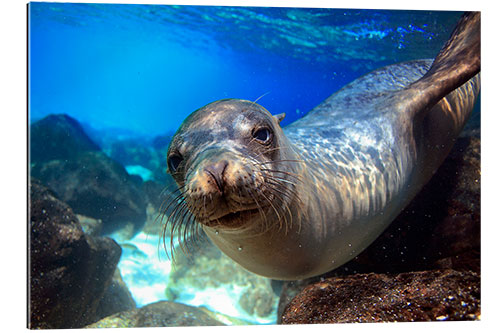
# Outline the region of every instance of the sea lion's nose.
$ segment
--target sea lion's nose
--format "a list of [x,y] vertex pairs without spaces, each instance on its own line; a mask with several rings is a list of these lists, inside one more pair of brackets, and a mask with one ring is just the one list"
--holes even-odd
[[223,192],[224,182],[224,173],[228,165],[228,161],[226,160],[222,160],[215,163],[210,164],[203,168],[204,172],[208,174],[214,181],[218,188],[220,192]]

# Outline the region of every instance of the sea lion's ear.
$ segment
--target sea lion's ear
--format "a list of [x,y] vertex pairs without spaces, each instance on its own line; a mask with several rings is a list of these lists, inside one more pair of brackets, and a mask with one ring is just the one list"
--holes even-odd
[[285,118],[285,113],[279,113],[281,114],[273,115],[273,116],[276,120],[278,124]]

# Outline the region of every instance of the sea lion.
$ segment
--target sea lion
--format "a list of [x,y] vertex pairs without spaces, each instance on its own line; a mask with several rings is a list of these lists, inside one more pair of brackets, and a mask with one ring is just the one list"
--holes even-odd
[[328,98],[302,118],[282,129],[279,125],[285,114],[273,116],[261,106],[253,102],[235,99],[220,100],[198,109],[185,120],[173,137],[167,152],[168,168],[180,189],[168,217],[172,231],[185,235],[200,228],[223,252],[250,271],[273,279],[288,280],[301,279],[325,273],[352,259],[380,235],[430,178],[445,158],[472,110],[480,88],[480,13],[465,13],[435,60],[418,60],[383,67],[354,81]]

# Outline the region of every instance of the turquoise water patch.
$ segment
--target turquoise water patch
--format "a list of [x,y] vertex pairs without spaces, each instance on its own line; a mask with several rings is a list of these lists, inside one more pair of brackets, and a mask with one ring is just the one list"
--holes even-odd
[[125,166],[126,171],[131,175],[136,175],[141,177],[143,181],[153,180],[153,172],[150,170],[140,165],[127,165],[129,166]]

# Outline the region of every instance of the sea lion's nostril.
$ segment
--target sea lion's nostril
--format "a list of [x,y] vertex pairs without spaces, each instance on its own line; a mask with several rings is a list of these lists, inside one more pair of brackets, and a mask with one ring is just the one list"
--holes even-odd
[[224,184],[224,173],[228,165],[228,161],[226,160],[221,160],[221,161],[209,165],[204,168],[204,172],[208,174],[211,178],[212,177],[216,184],[220,192],[223,192]]

